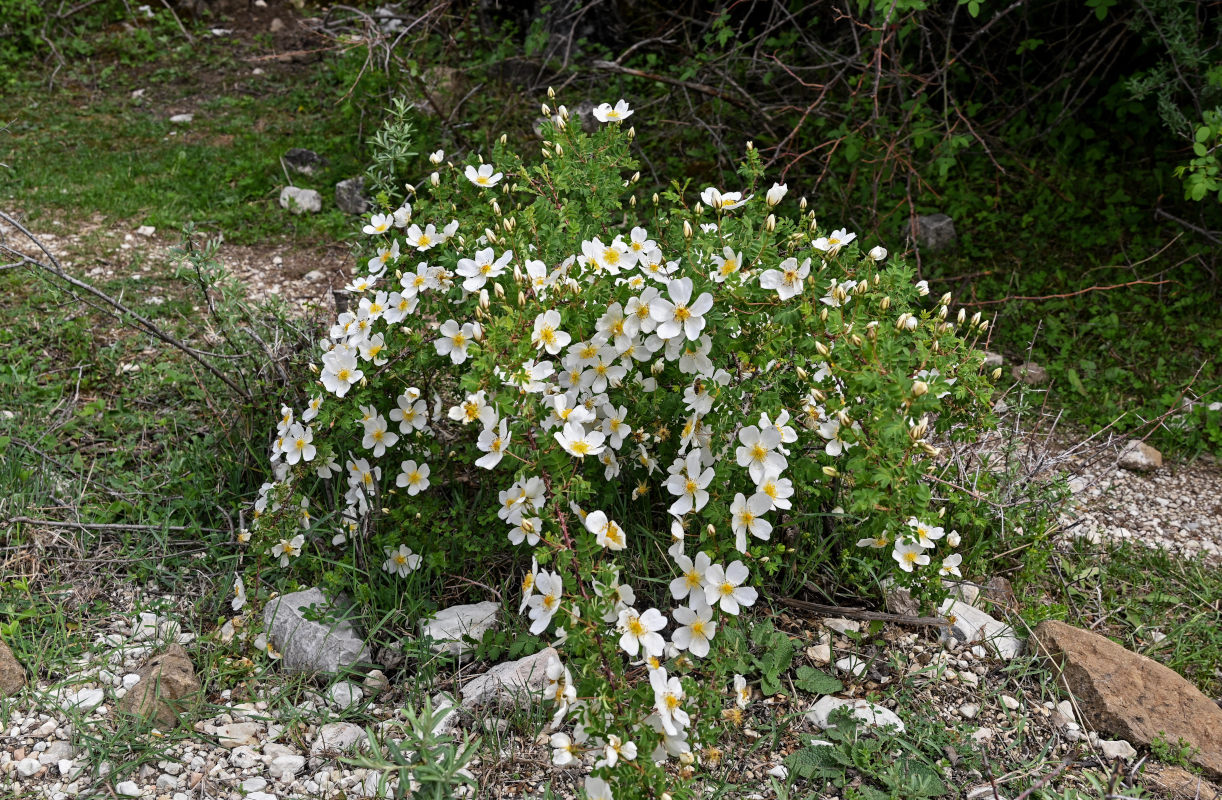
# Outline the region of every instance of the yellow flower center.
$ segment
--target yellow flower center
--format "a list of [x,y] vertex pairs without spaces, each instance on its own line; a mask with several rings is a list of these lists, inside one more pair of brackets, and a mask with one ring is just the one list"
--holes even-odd
[[674,315],[675,320],[683,322],[691,318],[692,314],[690,310],[684,305],[680,304],[675,306]]
[[638,617],[633,617],[629,619],[627,626],[630,633],[634,636],[638,638],[646,634],[647,631],[641,623]]
[[693,569],[685,574],[685,584],[690,589],[698,588],[702,582],[702,576]]
[[570,446],[572,451],[577,454],[583,456],[588,454],[591,450],[589,443],[584,440],[578,439],[580,440],[573,441]]
[[692,622],[690,626],[693,637],[706,638],[705,629],[705,623],[698,618]]

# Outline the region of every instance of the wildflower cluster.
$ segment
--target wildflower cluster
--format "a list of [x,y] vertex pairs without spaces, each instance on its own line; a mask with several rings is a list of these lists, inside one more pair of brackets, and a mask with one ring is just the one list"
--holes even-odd
[[[745,706],[752,690],[717,649],[744,610],[759,602],[763,580],[789,550],[773,534],[789,528],[791,545],[823,533],[822,517],[833,514],[862,536],[855,557],[889,563],[875,552],[892,544],[900,579],[913,587],[939,584],[929,553],[958,545],[958,536],[918,521],[938,516],[927,474],[941,467],[931,438],[979,421],[980,361],[961,336],[984,330],[980,320],[948,319],[949,296],[932,309],[920,309],[924,288],[879,245],[863,253],[854,232],[824,232],[801,200],[795,217],[777,217],[787,186],[756,190],[763,173],[758,154],[749,147],[740,189],[636,198],[627,102],[596,108],[603,129],[589,137],[548,107],[541,163],[528,165],[500,142],[488,163],[452,165],[439,150],[411,204],[374,215],[364,228],[372,255],[349,287],[355,308],[340,315],[321,344],[320,391],[300,415],[286,408],[271,452],[275,478],[260,495],[257,525],[278,532],[289,508],[314,537],[326,529],[333,547],[367,534],[374,509],[411,508],[416,496],[475,472],[496,489],[499,546],[533,548],[517,606],[533,633],[555,644],[562,656],[547,666],[554,763],[586,768],[588,798],[637,798],[666,785],[674,798],[692,796],[689,777],[712,757],[725,706]],[[329,524],[311,524],[307,508],[314,485],[339,479],[343,502]],[[401,542],[385,548],[385,571],[402,577],[421,566],[421,558]],[[666,552],[664,581],[637,582],[643,551]],[[305,546],[300,532],[291,541],[264,537],[283,566]],[[942,572],[957,572],[957,554],[940,559]]]

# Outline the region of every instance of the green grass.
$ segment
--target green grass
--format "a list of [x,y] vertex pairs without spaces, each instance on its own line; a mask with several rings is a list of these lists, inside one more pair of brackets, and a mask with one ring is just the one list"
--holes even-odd
[[[339,77],[322,65],[262,63],[263,75],[256,75],[242,48],[208,39],[189,47],[179,40],[123,69],[99,57],[71,63],[47,90],[42,71],[19,74],[19,79],[0,89],[0,105],[7,109],[0,145],[0,202],[36,221],[45,214],[79,226],[82,213],[176,232],[189,222],[238,244],[282,238],[334,241],[351,234],[353,221],[334,206],[334,183],[364,172],[364,147],[356,105],[336,106]],[[279,191],[287,182],[279,159],[291,147],[315,149],[331,163],[313,176],[291,174],[294,185],[318,190],[325,200],[323,213],[295,216],[279,207]],[[190,124],[171,124],[168,117],[185,111],[195,114]]]

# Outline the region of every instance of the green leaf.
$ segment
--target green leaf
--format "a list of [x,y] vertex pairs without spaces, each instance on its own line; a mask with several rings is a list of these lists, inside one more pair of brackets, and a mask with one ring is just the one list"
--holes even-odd
[[1086,389],[1077,372],[1075,369],[1070,368],[1067,372],[1067,378],[1071,386],[1075,391],[1084,396],[1087,394]]
[[813,694],[824,695],[833,694],[843,690],[843,684],[836,678],[821,671],[808,666],[798,667],[796,684],[799,689]]
[[1213,132],[1211,127],[1207,125],[1203,125],[1196,130],[1195,135],[1195,142],[1200,143],[1206,143],[1211,137]]

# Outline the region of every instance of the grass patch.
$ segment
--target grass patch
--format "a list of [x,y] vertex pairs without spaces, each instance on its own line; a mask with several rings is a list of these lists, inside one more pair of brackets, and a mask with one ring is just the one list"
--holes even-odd
[[[334,183],[364,172],[364,148],[361,128],[352,107],[336,109],[339,78],[323,64],[285,64],[248,61],[259,52],[252,46],[205,38],[193,46],[173,42],[130,68],[116,69],[114,61],[86,59],[72,62],[48,91],[42,73],[26,73],[0,92],[4,106],[10,110],[0,142],[0,199],[33,221],[48,215],[73,221],[86,209],[105,218],[178,231],[188,223],[237,243],[265,242],[287,236],[297,239],[334,241],[352,234],[352,220],[334,206]],[[293,146],[314,149],[330,162],[314,175],[290,174],[293,185],[318,190],[325,200],[322,214],[297,216],[279,207],[279,190],[288,183],[279,158]],[[195,115],[189,124],[172,124],[168,118],[181,112]]]

